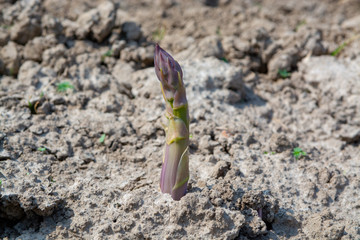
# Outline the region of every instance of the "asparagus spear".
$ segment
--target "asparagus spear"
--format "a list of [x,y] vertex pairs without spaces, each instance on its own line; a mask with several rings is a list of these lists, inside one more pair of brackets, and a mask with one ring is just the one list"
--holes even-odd
[[188,156],[189,134],[189,121],[188,104],[187,102],[182,70],[178,62],[173,59],[168,53],[157,45],[156,46],[154,58],[155,70],[157,76],[160,81],[160,85],[166,106],[166,115],[168,122],[166,129],[166,141],[163,159],[163,163],[160,181],[160,187],[162,192],[171,194],[172,198],[179,201],[181,197],[185,195],[187,187],[187,183],[189,178],[189,160]]

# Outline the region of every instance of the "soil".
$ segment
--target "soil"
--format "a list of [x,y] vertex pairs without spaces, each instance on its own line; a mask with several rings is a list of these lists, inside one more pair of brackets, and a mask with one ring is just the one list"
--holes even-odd
[[[278,239],[360,239],[360,3],[356,0],[329,0],[309,1],[267,0],[251,1],[229,0],[178,1],[170,0],[109,1],[97,0],[62,1],[52,0],[1,0],[0,8],[0,238],[7,239]],[[187,194],[179,201],[173,201],[169,195],[160,193],[159,183],[165,134],[163,128],[165,110],[160,88],[153,67],[154,46],[157,42],[178,60],[183,69],[191,117],[190,176]]]

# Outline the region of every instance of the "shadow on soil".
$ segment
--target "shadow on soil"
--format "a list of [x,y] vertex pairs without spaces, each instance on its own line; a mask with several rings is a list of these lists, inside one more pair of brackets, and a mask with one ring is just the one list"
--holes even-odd
[[12,197],[13,202],[8,199],[1,198],[0,205],[0,237],[1,239],[6,237],[10,239],[14,239],[21,236],[25,233],[30,236],[34,234],[38,237],[37,233],[41,232],[41,234],[47,235],[54,231],[58,225],[64,228],[69,228],[72,221],[71,218],[74,214],[73,210],[66,207],[64,202],[59,203],[51,215],[47,216],[42,216],[38,214],[34,211],[24,211],[19,201],[16,201],[17,197]]
[[290,209],[280,208],[278,213],[277,213],[275,217],[275,220],[272,224],[272,230],[275,232],[276,236],[281,236],[287,239],[291,237],[297,236],[299,232],[299,229],[301,229],[301,223],[296,220],[293,216],[293,210]]

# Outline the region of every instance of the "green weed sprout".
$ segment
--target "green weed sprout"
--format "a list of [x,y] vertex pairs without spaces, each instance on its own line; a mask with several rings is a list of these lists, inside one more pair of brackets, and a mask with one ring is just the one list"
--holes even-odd
[[345,41],[340,45],[332,52],[331,51],[331,56],[336,56],[348,45],[354,41],[360,38],[360,34],[356,35]]
[[[264,152],[262,153],[266,155],[270,153],[268,151],[264,151]],[[271,155],[275,155],[275,152],[270,152]]]
[[104,62],[106,57],[111,57],[113,54],[113,50],[109,50],[107,51],[103,54],[102,54],[101,58],[101,62]]
[[297,147],[293,149],[293,156],[297,159],[298,159],[303,156],[305,156],[308,154],[300,148],[298,147]]
[[279,68],[278,73],[280,76],[280,77],[284,78],[287,78],[291,76],[291,72],[290,74],[286,69],[280,69]]
[[100,143],[104,143],[106,135],[105,133],[103,134],[102,134],[99,140]]
[[65,92],[69,89],[74,89],[74,87],[70,82],[66,81],[65,82],[59,83],[57,86],[57,91],[60,92]]
[[27,106],[30,110],[32,114],[36,114],[36,112],[34,104],[29,100]]
[[167,127],[165,128],[166,138],[160,182],[161,192],[170,194],[174,200],[179,200],[185,195],[189,178],[189,160],[188,156],[189,136],[189,117],[188,106],[183,78],[183,72],[178,62],[174,60],[172,56],[168,54],[165,50],[156,45],[154,58],[155,70],[157,76],[161,84],[160,84],[164,100],[165,100],[166,108]]
[[37,150],[41,152],[45,152],[47,150],[46,147],[39,147]]
[[229,63],[229,61],[226,57],[223,57],[220,59],[226,63]]
[[343,49],[348,44],[345,42],[343,43],[336,48],[332,53],[331,51],[331,56],[337,56]]

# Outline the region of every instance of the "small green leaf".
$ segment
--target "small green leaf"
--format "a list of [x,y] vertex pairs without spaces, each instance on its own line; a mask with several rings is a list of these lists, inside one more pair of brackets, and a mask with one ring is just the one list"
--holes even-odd
[[275,152],[271,152],[271,155],[275,155]]
[[287,78],[291,76],[291,72],[290,74],[286,69],[280,69],[279,68],[278,73],[282,78]]
[[100,143],[104,143],[106,135],[105,133],[103,134],[102,134],[99,140]]
[[113,54],[113,50],[109,49],[111,50],[109,50],[102,55],[106,57],[111,57]]
[[37,150],[41,152],[45,152],[46,150],[46,148],[44,147],[39,147]]
[[264,151],[263,154],[268,154],[268,152],[266,151]]
[[223,57],[220,59],[227,63],[229,63],[228,59],[227,59],[224,57]]
[[70,82],[66,81],[65,82],[59,83],[57,86],[57,91],[60,92],[65,92],[69,89],[74,89],[74,87]]
[[101,62],[104,62],[106,57],[111,57],[113,54],[113,50],[109,49],[111,50],[106,51],[101,57]]
[[298,159],[303,156],[305,156],[308,154],[300,148],[298,147],[297,147],[293,149],[293,156],[297,159]]
[[192,133],[191,135],[190,133],[189,138],[192,139],[193,137]]

